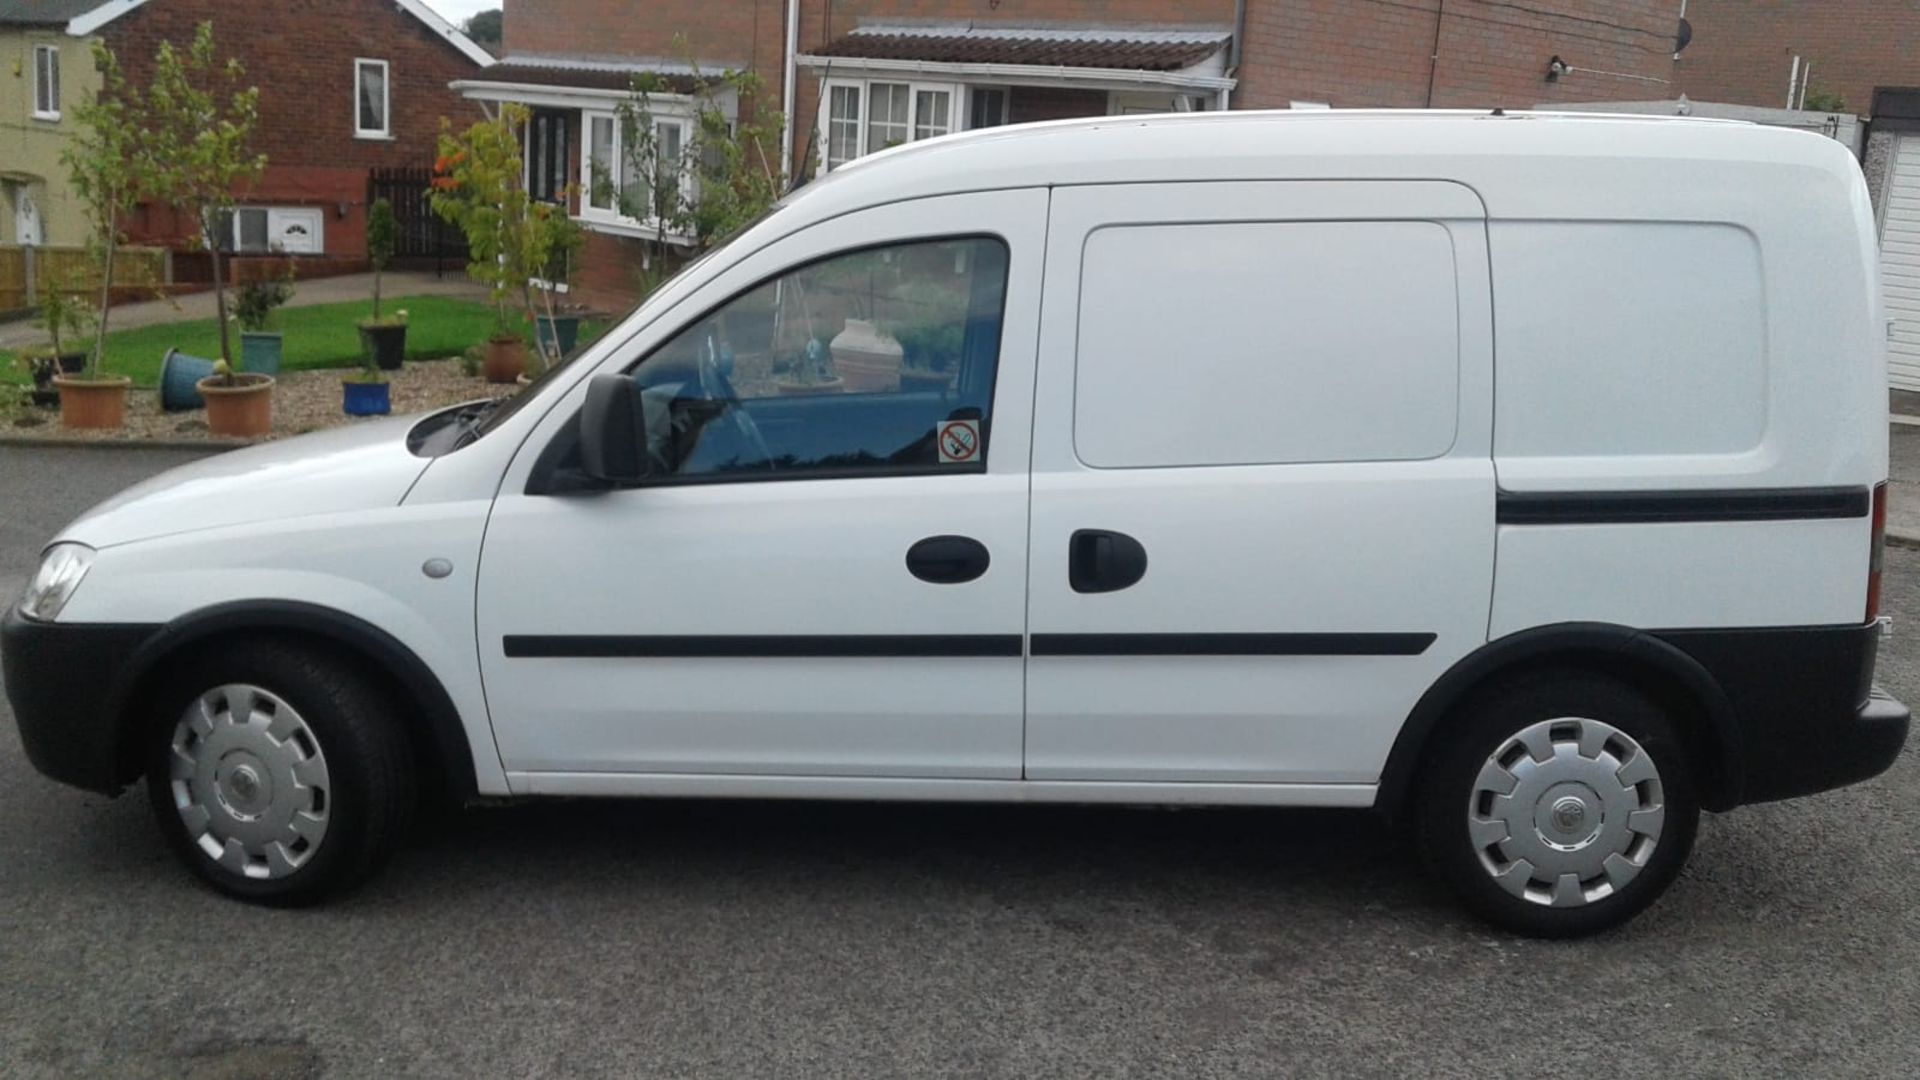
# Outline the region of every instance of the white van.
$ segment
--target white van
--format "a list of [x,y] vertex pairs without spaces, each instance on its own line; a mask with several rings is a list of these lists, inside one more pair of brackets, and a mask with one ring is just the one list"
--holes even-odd
[[1411,825],[1431,865],[1479,915],[1528,934],[1577,935],[1627,920],[1669,886],[1688,857],[1700,812],[1823,790],[1877,775],[1901,752],[1909,711],[1872,688],[1888,440],[1883,340],[1871,211],[1858,166],[1838,144],[1809,134],[1720,122],[1510,114],[1240,113],[1016,126],[914,144],[835,170],[670,283],[603,339],[510,400],[350,428],[223,455],[155,478],[90,511],[58,536],[4,630],[5,680],[29,755],[50,777],[109,793],[144,775],[165,833],[199,875],[230,894],[283,904],[310,901],[361,880],[391,848],[416,797],[671,796],[1218,804],[1375,808]]

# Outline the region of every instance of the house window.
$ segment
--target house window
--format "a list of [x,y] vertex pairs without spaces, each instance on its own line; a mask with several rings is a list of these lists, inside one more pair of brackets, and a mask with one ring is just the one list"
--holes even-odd
[[828,130],[827,165],[830,170],[859,156],[862,87],[856,85],[836,85],[831,88]]
[[953,84],[922,84],[882,81],[861,82],[836,80],[827,85],[824,102],[826,139],[825,164],[829,170],[865,154],[915,140],[946,134],[954,129],[954,103],[961,89]]
[[971,92],[969,129],[977,129],[1007,124],[1009,92],[1006,88],[974,88]]
[[[627,126],[615,114],[587,113],[584,119],[588,135],[582,161],[582,182],[586,193],[581,216],[585,219],[635,227],[651,225],[676,209],[683,191],[690,189],[691,178],[685,174],[688,139],[687,122],[680,118],[655,116],[652,146],[629,147]],[[656,191],[651,184],[656,179],[662,186]]]
[[359,138],[391,138],[389,64],[383,60],[356,59],[354,63],[356,115],[355,135]]
[[56,121],[60,119],[60,93],[59,52],[57,46],[40,45],[34,47],[34,82],[32,115],[35,119]]
[[317,254],[324,251],[324,215],[319,208],[299,207],[270,208],[264,207],[240,207],[224,214],[216,231],[226,253],[259,254],[276,252],[294,254]]

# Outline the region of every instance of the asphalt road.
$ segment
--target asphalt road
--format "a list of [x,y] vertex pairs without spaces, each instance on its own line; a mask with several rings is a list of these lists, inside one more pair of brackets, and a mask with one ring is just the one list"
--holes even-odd
[[[1514,940],[1474,924],[1413,870],[1391,837],[1367,816],[1288,812],[698,803],[529,805],[472,811],[423,833],[369,888],[321,911],[271,911],[222,900],[195,885],[166,855],[141,797],[103,798],[60,788],[31,771],[0,703],[0,1073],[33,1076],[513,1076],[542,1074],[772,1076],[1744,1075],[1911,1076],[1920,1070],[1920,753],[1911,748],[1890,774],[1855,789],[1708,818],[1691,868],[1662,903],[1622,932],[1576,944]],[[181,455],[0,448],[0,592],[17,592],[40,542],[87,503]],[[1900,633],[1882,651],[1881,681],[1909,702],[1920,699],[1920,551],[1892,550],[1887,591]]]

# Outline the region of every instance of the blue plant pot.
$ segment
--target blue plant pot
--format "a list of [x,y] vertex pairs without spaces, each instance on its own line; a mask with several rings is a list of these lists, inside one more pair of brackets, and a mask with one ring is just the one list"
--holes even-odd
[[543,357],[554,355],[553,345],[557,342],[559,356],[563,358],[572,352],[577,342],[580,318],[574,315],[563,315],[553,316],[539,315],[536,321],[536,340]]
[[241,337],[241,371],[277,376],[279,372],[282,358],[282,335],[278,333],[256,332],[242,332]]
[[368,416],[387,415],[390,411],[389,383],[371,383],[343,380],[343,406],[345,414],[351,416]]
[[160,391],[162,408],[168,412],[204,408],[204,401],[195,383],[214,374],[214,361],[185,354],[176,349],[169,349],[164,358],[160,372]]

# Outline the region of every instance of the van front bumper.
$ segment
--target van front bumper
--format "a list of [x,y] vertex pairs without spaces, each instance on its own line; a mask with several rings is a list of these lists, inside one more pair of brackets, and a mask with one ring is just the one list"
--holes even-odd
[[34,621],[10,607],[0,622],[0,673],[28,759],[41,773],[60,782],[91,791],[115,795],[140,771],[137,756],[121,739],[124,680],[134,653],[159,630],[155,626],[123,624],[69,624]]
[[1696,659],[1711,675],[1727,698],[1739,743],[1725,756],[1724,797],[1715,809],[1807,795],[1867,780],[1887,770],[1900,756],[1910,728],[1910,709],[1873,684],[1881,628],[1871,625],[1662,632],[1654,634]]

